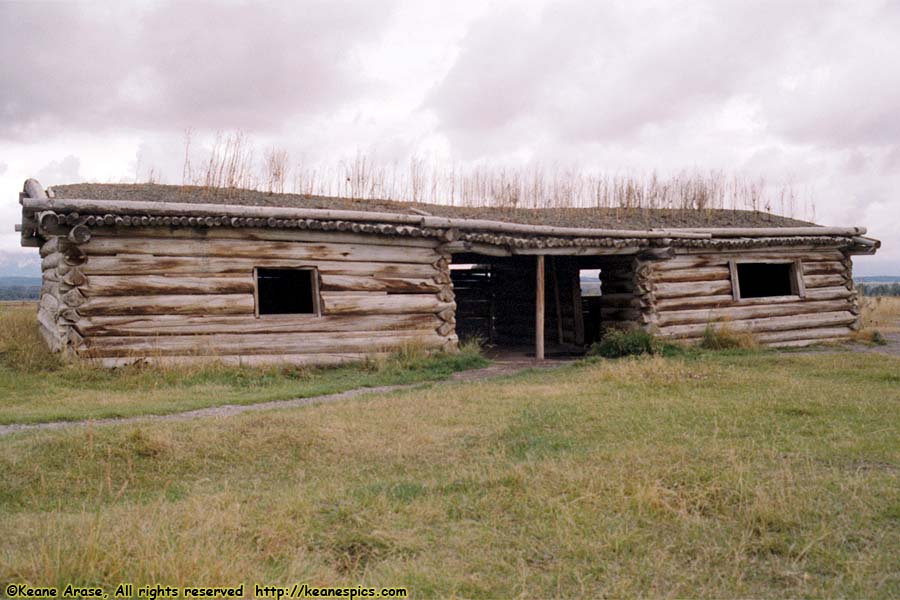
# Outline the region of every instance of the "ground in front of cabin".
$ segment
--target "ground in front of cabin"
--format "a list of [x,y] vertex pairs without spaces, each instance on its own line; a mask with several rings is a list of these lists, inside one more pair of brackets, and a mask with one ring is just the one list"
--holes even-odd
[[805,596],[898,597],[900,584],[900,358],[858,353],[776,353],[743,351],[589,362],[472,383],[431,383],[422,388],[330,404],[213,419],[88,427],[14,434],[0,440],[0,581],[38,585],[160,583],[178,586],[305,582],[316,585],[405,586],[413,597],[700,596],[714,597]]

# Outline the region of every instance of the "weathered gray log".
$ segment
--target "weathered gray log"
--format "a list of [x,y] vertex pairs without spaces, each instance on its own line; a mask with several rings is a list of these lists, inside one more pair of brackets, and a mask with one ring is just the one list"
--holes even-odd
[[77,244],[82,244],[88,242],[91,238],[91,230],[85,225],[76,225],[70,229],[67,237],[70,242]]
[[719,281],[706,281],[682,283],[662,283],[656,284],[655,294],[658,299],[692,296],[709,296],[722,294],[731,292],[731,279]]
[[802,226],[800,227],[774,227],[768,228],[760,227],[742,228],[720,227],[706,228],[702,227],[694,228],[680,228],[672,229],[673,232],[689,231],[693,232],[708,233],[716,237],[782,237],[805,236],[852,236],[863,235],[867,232],[865,227],[840,227]]
[[671,259],[675,256],[675,250],[670,247],[656,247],[654,248],[650,248],[640,251],[638,257],[642,260],[646,260],[659,261]]
[[846,337],[852,336],[852,330],[848,327],[834,327],[832,328],[823,328],[796,330],[782,332],[760,333],[753,336],[761,343],[768,344],[789,341],[819,339],[828,339]]
[[251,274],[254,267],[269,268],[287,268],[316,267],[322,274],[400,278],[425,278],[441,272],[431,264],[413,263],[372,263],[361,261],[302,260],[270,258],[181,257],[142,255],[120,255],[116,256],[92,256],[82,269],[86,275],[184,275],[229,274]]
[[726,280],[730,278],[730,271],[728,267],[723,265],[715,267],[705,267],[689,268],[674,270],[669,270],[658,272],[654,277],[655,282],[669,282],[673,283],[682,282],[705,281]]
[[[744,331],[759,332],[810,329],[821,327],[830,327],[853,324],[857,317],[848,310],[796,315],[791,315],[729,321],[724,323],[713,323],[712,327],[720,327],[724,326],[734,331]],[[670,338],[701,337],[709,323],[665,326],[658,329],[658,335]]]
[[64,244],[61,244],[60,237],[56,236],[52,236],[45,242],[41,245],[39,253],[42,258],[54,253],[61,252],[64,248]]
[[838,285],[842,285],[846,282],[840,273],[835,274],[819,275],[804,275],[803,277],[805,286],[808,288],[817,288],[834,286]]
[[306,315],[267,315],[257,318],[253,316],[214,316],[164,315],[136,317],[118,316],[103,316],[85,317],[78,320],[75,325],[79,332],[88,336],[110,335],[115,336],[141,335],[206,334],[233,333],[247,334],[264,333],[313,333],[375,331],[393,331],[435,329],[445,322],[432,314],[413,314],[359,316],[351,315],[312,317]]
[[96,228],[93,233],[99,237],[125,237],[167,239],[215,239],[219,240],[230,239],[264,241],[315,242],[419,247],[417,248],[435,248],[441,243],[437,240],[426,238],[401,238],[390,235],[313,231],[296,229],[284,230],[266,228],[256,229],[245,228],[239,229],[225,228],[217,229],[189,230],[132,227],[125,231],[119,231],[114,228]]
[[249,294],[199,295],[170,295],[130,297],[126,296],[110,296],[89,298],[78,310],[81,315],[164,315],[168,314],[185,315],[194,315],[253,314],[254,308],[253,296]]
[[[745,298],[736,303],[730,294],[708,296],[682,297],[667,299],[658,299],[655,304],[658,310],[673,311],[689,307],[700,308],[698,307],[741,306],[777,304],[785,303],[784,297]],[[795,301],[800,302],[823,300],[848,299],[852,296],[852,292],[843,286],[835,287],[819,288],[807,290],[805,296]]]
[[325,353],[303,354],[214,355],[199,356],[195,355],[179,356],[153,356],[119,357],[98,358],[94,359],[86,358],[85,362],[107,368],[117,368],[135,364],[149,364],[166,366],[171,365],[177,366],[203,364],[220,364],[239,366],[287,365],[304,366],[325,366],[361,362],[370,359],[387,357],[391,354],[387,352],[326,354]]
[[60,307],[60,300],[53,294],[42,294],[39,303],[40,310],[46,310],[50,316],[54,316],[54,322],[55,320],[55,315],[58,314]]
[[84,294],[80,290],[79,288],[73,288],[63,294],[60,299],[63,304],[69,307],[78,307],[84,304],[87,300]]
[[707,247],[678,248],[676,256],[708,255],[713,252],[724,256],[752,254],[774,258],[805,258],[814,255],[820,255],[822,260],[835,260],[834,256],[842,256],[840,249],[845,244],[837,241],[833,244],[826,246],[805,245],[801,246],[776,246],[736,248],[718,249]]
[[532,256],[537,255],[566,256],[600,256],[623,255],[629,255],[638,253],[642,248],[638,246],[628,246],[619,248],[613,247],[605,247],[573,246],[572,247],[552,248],[512,248],[512,255]]
[[[413,225],[438,229],[455,228],[468,231],[489,231],[538,235],[578,237],[651,238],[665,238],[706,239],[710,234],[687,231],[645,230],[632,230],[543,226],[485,220],[419,216],[380,212],[232,205],[78,199],[23,199],[23,206],[30,211],[53,210],[60,212],[78,211],[84,213],[132,214],[137,213],[155,216],[184,216],[237,217],[338,220],[391,223]],[[820,232],[815,235],[828,235]]]
[[439,293],[445,286],[436,283],[433,278],[393,278],[366,276],[333,275],[323,273],[321,277],[321,290],[326,291],[362,291],[383,292],[395,294],[420,293]]
[[244,276],[218,276],[142,276],[138,277],[125,275],[117,276],[91,276],[89,282],[82,288],[89,297],[113,296],[168,295],[189,294],[252,294],[254,290],[254,282],[251,274]]
[[81,247],[91,256],[122,254],[145,254],[157,256],[184,256],[258,259],[263,256],[274,259],[341,261],[392,262],[401,263],[433,263],[438,255],[434,250],[427,248],[346,244],[274,242],[245,240],[186,240],[147,238],[136,239],[95,237]]
[[503,257],[512,256],[512,252],[508,247],[502,246],[497,246],[481,243],[462,241],[458,241],[442,245],[443,250],[452,254],[465,253],[473,253],[482,254],[488,256]]
[[670,312],[660,312],[659,319],[660,327],[679,324],[692,324],[712,322],[720,320],[735,320],[787,315],[796,315],[809,313],[848,310],[848,304],[846,300],[826,300],[824,301],[798,302],[786,302],[779,304],[744,306],[731,306],[706,310],[689,310]]
[[323,314],[329,315],[346,314],[372,315],[377,314],[438,313],[448,308],[455,308],[455,303],[442,302],[434,295],[417,294],[388,296],[384,295],[367,294],[356,296],[345,296],[322,292]]
[[823,275],[844,272],[845,268],[841,261],[819,261],[815,262],[803,261],[803,275]]
[[86,338],[88,356],[97,357],[111,357],[141,354],[147,355],[220,354],[251,354],[356,353],[389,351],[410,344],[429,349],[441,348],[448,339],[432,330],[413,330],[401,332],[336,332],[326,336],[318,336],[302,334],[229,334],[144,337],[128,336],[124,337],[104,336]]
[[83,273],[79,267],[73,267],[62,276],[61,281],[66,284],[73,287],[78,287],[87,283],[87,278]]

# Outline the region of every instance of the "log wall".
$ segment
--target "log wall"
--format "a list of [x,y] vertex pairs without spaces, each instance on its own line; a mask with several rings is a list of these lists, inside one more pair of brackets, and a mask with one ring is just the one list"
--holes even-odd
[[[708,325],[750,332],[759,343],[776,346],[799,346],[845,338],[859,327],[859,305],[853,284],[851,257],[835,249],[808,250],[769,248],[761,252],[680,254],[670,260],[652,263],[646,268],[653,311],[645,326],[662,337],[687,341],[699,341]],[[736,299],[732,286],[731,259],[743,261],[790,260],[799,261],[801,295],[786,297]]]
[[[42,332],[51,347],[114,365],[145,359],[173,361],[217,358],[233,363],[289,362],[303,364],[322,364],[361,359],[370,354],[391,351],[410,343],[430,349],[455,349],[455,298],[449,278],[449,259],[434,240],[340,233],[330,242],[322,232],[293,232],[288,240],[283,231],[251,230],[234,239],[206,238],[202,231],[186,228],[125,229],[96,228],[87,242],[78,245],[62,237],[50,237],[42,247],[44,277],[39,316]],[[316,268],[322,315],[256,315],[254,267]]]

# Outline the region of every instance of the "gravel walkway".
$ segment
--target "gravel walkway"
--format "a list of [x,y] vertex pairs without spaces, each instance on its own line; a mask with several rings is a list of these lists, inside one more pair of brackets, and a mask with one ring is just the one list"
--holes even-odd
[[[150,421],[180,421],[206,417],[223,418],[247,412],[300,407],[316,404],[336,402],[365,395],[385,393],[416,388],[433,382],[415,383],[376,387],[357,388],[333,394],[244,405],[224,405],[164,415],[145,415],[130,417],[91,419],[72,421],[59,421],[40,423],[0,425],[0,437],[19,432],[38,430],[52,430],[91,425],[117,425]],[[530,368],[545,369],[557,368],[569,362],[564,360],[549,360],[539,363],[523,358],[516,358],[507,360],[498,360],[484,368],[454,373],[447,381],[464,382],[492,379],[515,374]]]

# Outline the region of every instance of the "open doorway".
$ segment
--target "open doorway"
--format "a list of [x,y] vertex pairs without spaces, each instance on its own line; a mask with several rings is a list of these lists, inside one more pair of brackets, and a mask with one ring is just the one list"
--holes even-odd
[[[457,305],[456,328],[461,341],[477,336],[487,348],[521,352],[533,354],[535,338],[536,276],[536,256],[494,257],[467,253],[454,255],[451,273]],[[605,322],[619,317],[610,307],[607,301],[617,301],[616,297],[603,297],[606,283],[600,274],[605,270],[616,279],[607,283],[612,291],[620,288],[620,270],[612,264],[624,263],[621,259],[601,260],[608,257],[546,256],[544,284],[544,329],[545,357],[580,356],[601,335]]]
[[579,279],[585,329],[585,342],[587,346],[599,340],[606,331],[613,328],[627,329],[635,326],[640,317],[640,303],[635,295],[634,278],[634,262],[632,256],[600,256],[579,259]]

